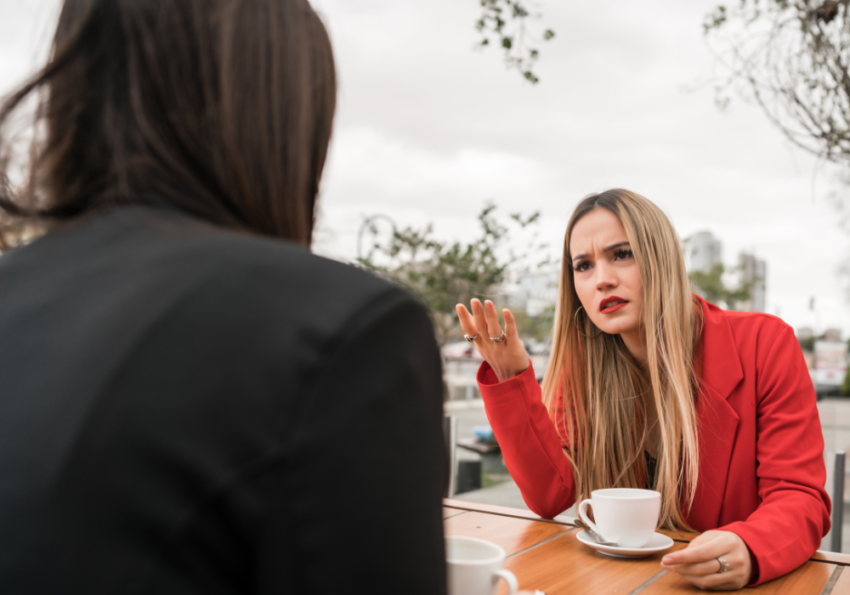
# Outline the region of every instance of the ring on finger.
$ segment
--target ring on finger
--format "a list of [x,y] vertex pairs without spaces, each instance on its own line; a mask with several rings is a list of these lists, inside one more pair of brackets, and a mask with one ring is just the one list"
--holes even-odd
[[480,333],[477,333],[473,336],[469,336],[468,334],[464,334],[464,339],[468,342],[472,343],[473,342],[479,337]]
[[505,334],[504,330],[502,330],[499,336],[494,338],[495,337],[490,337],[490,340],[495,343],[498,343],[504,340],[505,336]]
[[720,564],[720,568],[717,572],[717,574],[721,574],[729,571],[730,570],[730,566],[728,562],[721,556],[716,558],[717,560]]

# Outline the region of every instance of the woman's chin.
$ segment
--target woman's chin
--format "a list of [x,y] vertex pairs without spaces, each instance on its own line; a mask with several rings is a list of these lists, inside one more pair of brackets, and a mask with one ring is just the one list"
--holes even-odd
[[638,328],[638,325],[629,323],[625,321],[618,323],[613,321],[606,324],[597,326],[603,333],[611,335],[621,335],[636,332]]

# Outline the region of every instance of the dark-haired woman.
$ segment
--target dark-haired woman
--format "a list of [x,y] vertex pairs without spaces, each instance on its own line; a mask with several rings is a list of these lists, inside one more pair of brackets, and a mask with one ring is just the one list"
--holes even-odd
[[485,359],[478,376],[488,416],[508,466],[531,510],[550,519],[598,489],[613,487],[652,488],[661,493],[660,526],[703,531],[686,549],[664,555],[661,565],[703,589],[735,589],[776,578],[803,564],[817,549],[829,528],[830,503],[824,489],[823,441],[813,386],[793,331],[782,320],[766,314],[724,311],[691,294],[678,237],[664,213],[644,196],[616,188],[584,199],[576,208],[567,227],[551,360],[541,393],[509,310],[504,311],[506,327],[502,333],[493,303],[472,302],[472,314],[458,304],[461,325]]
[[0,107],[2,181],[13,175],[15,143],[9,128],[20,110],[39,98],[29,179],[19,187],[1,186],[0,199],[7,246],[36,229],[47,233],[0,256],[0,593],[8,594],[225,593],[440,593],[446,591],[440,498],[445,479],[442,443],[440,361],[427,314],[416,301],[387,282],[309,253],[318,187],[330,136],[335,102],[335,76],[331,47],[323,25],[305,0],[65,0],[48,64]]

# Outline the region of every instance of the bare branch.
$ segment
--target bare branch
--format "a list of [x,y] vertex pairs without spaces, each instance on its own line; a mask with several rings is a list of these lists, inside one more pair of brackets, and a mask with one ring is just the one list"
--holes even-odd
[[794,144],[829,161],[850,165],[850,24],[849,0],[828,0],[816,3],[809,0],[743,0],[735,8],[719,7],[705,18],[704,29],[708,42],[726,73],[717,87],[718,96],[732,88],[741,96],[758,104],[774,125]]

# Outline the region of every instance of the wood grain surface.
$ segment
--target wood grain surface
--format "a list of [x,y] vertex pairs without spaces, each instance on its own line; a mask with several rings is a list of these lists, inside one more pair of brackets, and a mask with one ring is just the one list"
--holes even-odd
[[811,558],[811,560],[820,561],[845,566],[850,565],[850,556],[847,554],[837,553],[825,551],[817,551]]
[[445,535],[459,535],[483,539],[495,543],[503,548],[509,557],[523,550],[547,540],[554,536],[576,530],[574,528],[560,525],[477,512],[466,512],[448,518],[444,520]]
[[[796,595],[820,595],[827,584],[836,565],[809,561],[796,571],[752,589],[746,589],[745,592],[761,595],[777,595],[781,594]],[[640,595],[668,595],[693,594],[700,591],[675,573],[669,572],[650,585],[639,591]]]
[[[496,543],[505,549],[508,557],[504,566],[516,574],[521,589],[545,591],[546,595],[646,595],[695,593],[701,592],[675,573],[666,572],[660,568],[661,553],[642,559],[617,559],[599,554],[576,539],[577,530],[572,526],[573,517],[560,516],[555,519],[542,519],[529,511],[446,499],[443,512],[446,535],[462,535],[484,539]],[[752,595],[781,594],[806,595],[850,595],[850,555],[818,551],[811,560],[790,574],[755,588],[741,591]],[[682,549],[697,534],[660,531],[677,541],[670,551]],[[498,593],[504,594],[507,590],[503,583]]]
[[841,595],[850,594],[850,569],[843,566],[835,566],[830,578],[829,590],[824,590],[824,595]]
[[531,511],[527,510],[478,503],[449,499],[444,499],[443,502],[444,507],[463,511],[480,512],[503,516],[533,520],[540,522],[568,525],[572,525],[574,518],[565,515],[559,516],[554,519],[543,519]]
[[[600,554],[578,541],[574,531],[565,537],[553,540],[507,561],[505,567],[516,574],[521,589],[542,590],[548,595],[568,594],[573,595],[597,595],[608,593],[627,595],[636,587],[644,583],[661,571],[660,562],[663,552],[641,559],[620,559]],[[675,543],[669,552],[684,548],[684,544]]]

